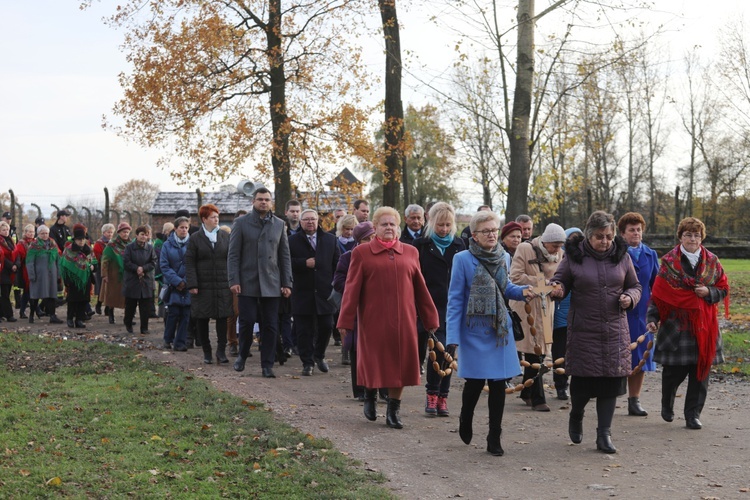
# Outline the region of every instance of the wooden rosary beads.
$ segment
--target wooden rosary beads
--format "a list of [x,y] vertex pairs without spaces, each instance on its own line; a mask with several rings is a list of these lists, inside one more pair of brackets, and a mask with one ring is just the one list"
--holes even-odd
[[[632,370],[632,375],[635,375],[641,372],[644,365],[646,361],[650,358],[651,354],[651,350],[654,344],[653,340],[649,340],[647,346],[647,350],[643,354],[642,358],[637,366]],[[630,350],[632,351],[636,349],[638,344],[640,344],[644,342],[646,338],[646,334],[641,334],[636,340],[636,341],[630,344]]]
[[[453,358],[450,353],[446,352],[443,344],[437,338],[433,333],[428,340],[428,345],[429,351],[428,355],[434,370],[441,378],[451,374],[452,372],[457,370],[457,360]],[[443,359],[442,366],[437,360],[437,355],[435,349],[443,354]]]

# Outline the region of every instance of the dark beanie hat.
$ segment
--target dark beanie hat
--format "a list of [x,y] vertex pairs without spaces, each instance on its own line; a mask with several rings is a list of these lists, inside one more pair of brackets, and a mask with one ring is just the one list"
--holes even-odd
[[360,243],[362,239],[366,237],[375,233],[375,231],[373,223],[369,221],[358,223],[355,227],[353,231],[353,236],[356,242]]
[[82,224],[78,223],[73,226],[73,238],[76,239],[84,239],[86,235],[86,227]]
[[176,211],[175,218],[185,217],[190,218],[190,212],[186,209],[181,209]]
[[511,221],[503,226],[501,231],[500,240],[504,239],[507,235],[516,230],[521,231],[522,233],[522,228],[520,224],[514,221]]

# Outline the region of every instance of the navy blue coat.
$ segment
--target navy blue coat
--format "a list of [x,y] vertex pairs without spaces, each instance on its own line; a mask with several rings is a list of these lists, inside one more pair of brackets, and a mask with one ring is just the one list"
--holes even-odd
[[[186,282],[186,277],[185,256],[187,249],[187,241],[183,244],[179,243],[174,232],[171,233],[166,242],[162,245],[159,262],[163,278],[163,285],[170,288],[165,301],[165,305],[189,306],[191,302],[190,295]],[[175,289],[181,283],[186,283],[182,291]]]
[[[301,230],[289,237],[289,248],[291,259],[294,288],[291,298],[293,314],[332,314],[336,312],[335,308],[327,300],[332,290],[332,280],[340,255],[339,245],[336,237],[318,228],[316,235],[316,249],[313,249],[305,232]],[[315,269],[307,268],[306,262],[310,257],[315,257]]]

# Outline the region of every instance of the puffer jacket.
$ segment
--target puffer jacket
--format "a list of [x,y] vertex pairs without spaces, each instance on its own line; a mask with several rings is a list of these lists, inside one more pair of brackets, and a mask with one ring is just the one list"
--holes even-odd
[[562,285],[565,295],[570,294],[571,298],[567,327],[568,331],[566,355],[566,373],[573,376],[592,377],[623,377],[631,375],[631,363],[630,338],[626,313],[619,305],[620,294],[628,294],[632,300],[630,310],[640,301],[642,290],[624,240],[618,235],[608,251],[600,253],[592,249],[582,236],[574,236],[566,244],[566,253],[552,280]]

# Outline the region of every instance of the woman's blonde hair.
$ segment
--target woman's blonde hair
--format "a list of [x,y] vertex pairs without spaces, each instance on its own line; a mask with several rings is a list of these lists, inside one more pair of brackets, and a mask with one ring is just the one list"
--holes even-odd
[[336,236],[342,236],[342,231],[345,226],[349,226],[354,229],[358,222],[356,216],[350,214],[342,216],[336,224]]
[[374,226],[377,227],[379,221],[381,217],[386,216],[394,216],[396,219],[396,223],[400,228],[401,220],[400,215],[398,211],[391,207],[384,206],[377,209],[374,214],[372,220]]
[[450,233],[450,237],[454,237],[456,233],[455,214],[455,209],[450,204],[443,202],[436,202],[431,208],[428,215],[428,221],[425,230],[425,237],[429,238],[435,233],[434,226],[439,222],[449,220],[452,224]]

